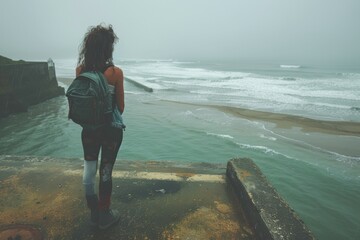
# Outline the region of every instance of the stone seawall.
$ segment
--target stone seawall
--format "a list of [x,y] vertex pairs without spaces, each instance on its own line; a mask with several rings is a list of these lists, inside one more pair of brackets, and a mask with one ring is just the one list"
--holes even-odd
[[50,60],[47,62],[27,62],[21,63],[0,65],[0,117],[5,117],[10,114],[25,111],[27,110],[28,106],[33,105],[57,96],[64,95],[64,88],[58,86],[56,78],[54,63]]

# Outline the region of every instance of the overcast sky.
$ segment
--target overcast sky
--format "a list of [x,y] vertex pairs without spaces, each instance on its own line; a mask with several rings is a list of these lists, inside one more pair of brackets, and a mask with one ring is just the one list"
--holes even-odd
[[0,54],[15,59],[35,60],[51,58],[77,58],[78,47],[88,27],[101,23],[112,24],[120,40],[116,46],[114,58],[139,58],[208,60],[245,60],[276,61],[296,63],[319,63],[360,64],[360,0],[116,0],[110,1],[94,0],[0,0]]

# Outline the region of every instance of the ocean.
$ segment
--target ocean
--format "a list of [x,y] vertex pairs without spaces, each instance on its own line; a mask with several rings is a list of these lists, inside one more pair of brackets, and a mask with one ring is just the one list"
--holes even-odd
[[[247,157],[253,159],[280,194],[298,214],[318,239],[360,239],[360,233],[360,107],[360,70],[341,67],[329,68],[315,66],[265,63],[255,64],[236,62],[217,62],[129,59],[115,61],[123,70],[126,77],[153,89],[149,92],[125,80],[125,111],[123,117],[127,127],[118,160],[198,162],[221,163],[225,165],[230,158]],[[14,115],[0,120],[0,154],[13,155],[32,155],[73,158],[83,158],[80,137],[81,128],[67,119],[68,107],[66,97],[59,97],[31,107],[27,112]],[[54,59],[59,84],[66,88],[73,77],[77,59]]]

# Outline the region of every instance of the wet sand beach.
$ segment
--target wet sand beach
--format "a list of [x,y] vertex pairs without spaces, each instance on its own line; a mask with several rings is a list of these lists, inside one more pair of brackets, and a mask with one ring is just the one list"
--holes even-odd
[[298,127],[304,132],[317,132],[321,133],[337,135],[360,136],[360,122],[334,121],[329,121],[313,119],[304,117],[280,113],[267,112],[263,111],[241,108],[233,107],[229,106],[207,105],[180,102],[168,101],[180,104],[186,104],[201,107],[207,107],[214,108],[225,113],[229,114],[245,119],[252,120],[256,120],[268,122],[276,124],[277,128],[282,128],[289,129]]
[[347,135],[356,136],[360,136],[360,122],[333,121],[318,120],[299,116],[283,114],[279,113],[274,113],[248,109],[231,107],[225,106],[215,106],[210,106],[216,108],[224,112],[232,114],[246,119],[255,120],[259,120],[271,122],[276,124],[280,128],[286,128],[299,127],[305,132],[317,132],[329,134]]

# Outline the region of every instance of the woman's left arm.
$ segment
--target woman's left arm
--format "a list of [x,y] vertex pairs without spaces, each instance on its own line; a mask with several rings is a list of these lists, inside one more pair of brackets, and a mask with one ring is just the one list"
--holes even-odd
[[76,73],[76,78],[79,74],[80,75],[82,68],[81,66],[77,66],[75,71]]
[[119,109],[122,114],[124,111],[125,106],[124,99],[124,78],[122,70],[120,68],[116,68],[116,80],[115,84],[116,98],[116,102]]

